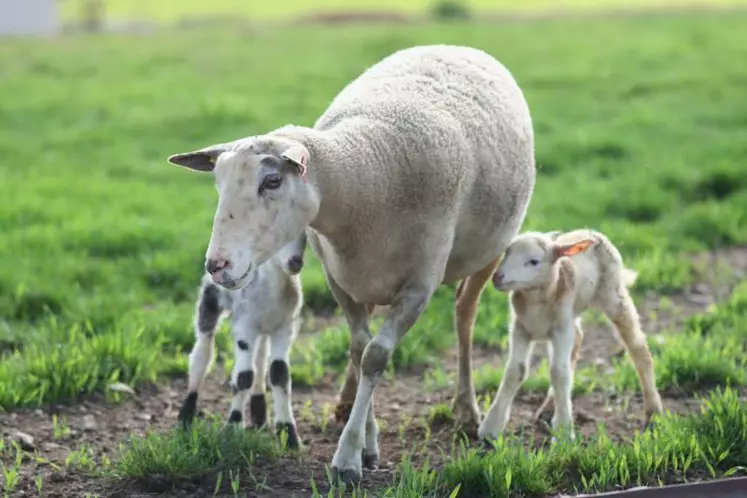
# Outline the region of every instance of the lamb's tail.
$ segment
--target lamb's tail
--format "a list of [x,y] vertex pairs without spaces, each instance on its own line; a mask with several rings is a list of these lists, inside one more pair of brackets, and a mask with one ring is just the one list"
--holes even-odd
[[627,268],[622,268],[622,280],[623,284],[627,287],[631,287],[636,281],[638,276],[637,272],[631,269]]

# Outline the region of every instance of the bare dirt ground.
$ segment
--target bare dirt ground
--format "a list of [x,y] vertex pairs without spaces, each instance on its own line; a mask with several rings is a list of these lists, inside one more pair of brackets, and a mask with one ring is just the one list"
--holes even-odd
[[[115,458],[120,444],[128,435],[141,435],[149,431],[163,431],[173,426],[186,388],[185,379],[180,378],[137,390],[137,394],[115,406],[94,397],[73,405],[19,410],[0,414],[0,432],[7,439],[20,431],[33,437],[33,446],[44,459],[57,465],[27,459],[23,466],[21,483],[12,496],[79,497],[91,496],[110,497],[212,497],[215,481],[184,483],[175,488],[166,480],[146,488],[133,483],[114,484],[65,467],[65,460],[71,450],[89,444],[97,457]],[[365,472],[362,487],[369,489],[381,488],[390,483],[401,457],[417,448],[413,463],[420,466],[428,456],[432,466],[438,466],[451,449],[454,436],[451,426],[433,427],[429,438],[426,420],[428,410],[436,404],[451,401],[452,389],[429,392],[423,388],[423,375],[400,374],[395,380],[383,379],[375,397],[377,416],[380,421],[380,440],[381,460],[379,469]],[[325,467],[331,460],[342,427],[334,422],[333,411],[338,387],[331,381],[324,385],[294,389],[294,408],[300,436],[305,447],[300,455],[284,457],[273,465],[259,460],[253,470],[253,479],[241,486],[240,496],[265,497],[307,497],[311,495],[310,478],[315,477],[320,493],[328,490]],[[747,247],[719,251],[717,259],[729,267],[731,277],[717,283],[704,272],[702,281],[688,290],[668,297],[672,305],[663,310],[658,296],[647,296],[639,306],[644,328],[650,334],[675,326],[688,317],[706,310],[714,301],[725,299],[734,283],[744,278],[747,271]],[[641,397],[637,394],[614,397],[600,393],[593,393],[573,400],[578,433],[586,435],[596,432],[597,422],[602,421],[613,438],[625,439],[640,429],[642,418]],[[582,359],[604,367],[621,350],[610,329],[603,325],[587,324]],[[510,428],[515,431],[523,429],[524,437],[548,435],[544,426],[530,419],[542,400],[542,393],[520,393],[514,406]],[[199,408],[224,415],[229,407],[230,390],[218,370],[214,369],[201,393]],[[696,409],[700,402],[691,394],[663,392],[662,396],[666,408],[680,414]],[[502,367],[499,351],[475,347],[476,368],[487,363]],[[66,438],[54,440],[53,414],[66,418],[71,432]],[[450,352],[443,355],[443,364],[432,367],[453,371],[456,355]],[[37,493],[34,482],[36,472],[44,476],[42,494]],[[710,261],[705,268],[712,269],[716,263]],[[321,423],[326,414],[329,421]]]

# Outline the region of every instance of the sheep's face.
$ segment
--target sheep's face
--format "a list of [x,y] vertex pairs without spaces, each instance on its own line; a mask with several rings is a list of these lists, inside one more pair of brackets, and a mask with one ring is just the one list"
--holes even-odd
[[530,290],[542,287],[551,283],[556,276],[554,266],[558,259],[565,256],[570,256],[584,251],[596,243],[596,240],[586,239],[569,244],[560,244],[556,242],[557,233],[544,234],[533,232],[518,235],[508,247],[501,263],[494,274],[492,280],[494,286],[497,290],[505,292]]
[[289,262],[301,246],[305,246],[304,230],[316,216],[319,206],[317,190],[306,181],[305,174],[308,157],[308,150],[298,142],[289,139],[264,136],[215,146],[169,157],[169,162],[199,171],[213,171],[219,197],[210,241],[206,255],[206,269],[215,283],[231,290],[242,289],[252,281],[258,266],[281,251],[289,260],[285,267],[290,273],[299,272],[303,262],[301,250],[301,261]]

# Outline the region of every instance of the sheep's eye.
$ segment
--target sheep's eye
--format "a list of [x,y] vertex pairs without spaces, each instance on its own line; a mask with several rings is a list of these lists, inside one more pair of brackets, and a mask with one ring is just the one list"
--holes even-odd
[[539,260],[535,259],[532,259],[528,261],[528,264],[532,266],[537,266],[539,264]]
[[279,188],[282,183],[283,177],[279,174],[272,174],[265,176],[259,188],[260,192],[267,189],[272,190]]

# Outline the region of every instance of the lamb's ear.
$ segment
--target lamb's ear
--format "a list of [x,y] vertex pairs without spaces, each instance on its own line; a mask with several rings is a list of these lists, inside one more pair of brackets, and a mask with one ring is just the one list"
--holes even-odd
[[213,170],[218,157],[223,153],[227,151],[229,147],[228,144],[220,144],[190,152],[174,154],[168,157],[167,161],[172,164],[188,168],[197,171],[208,172]]
[[283,152],[282,157],[283,158],[295,166],[301,176],[305,175],[309,159],[309,152],[306,147],[299,143],[295,143]]
[[592,238],[587,238],[575,243],[563,245],[554,245],[554,254],[556,259],[561,257],[568,256],[572,256],[578,254],[587,250],[598,242]]

